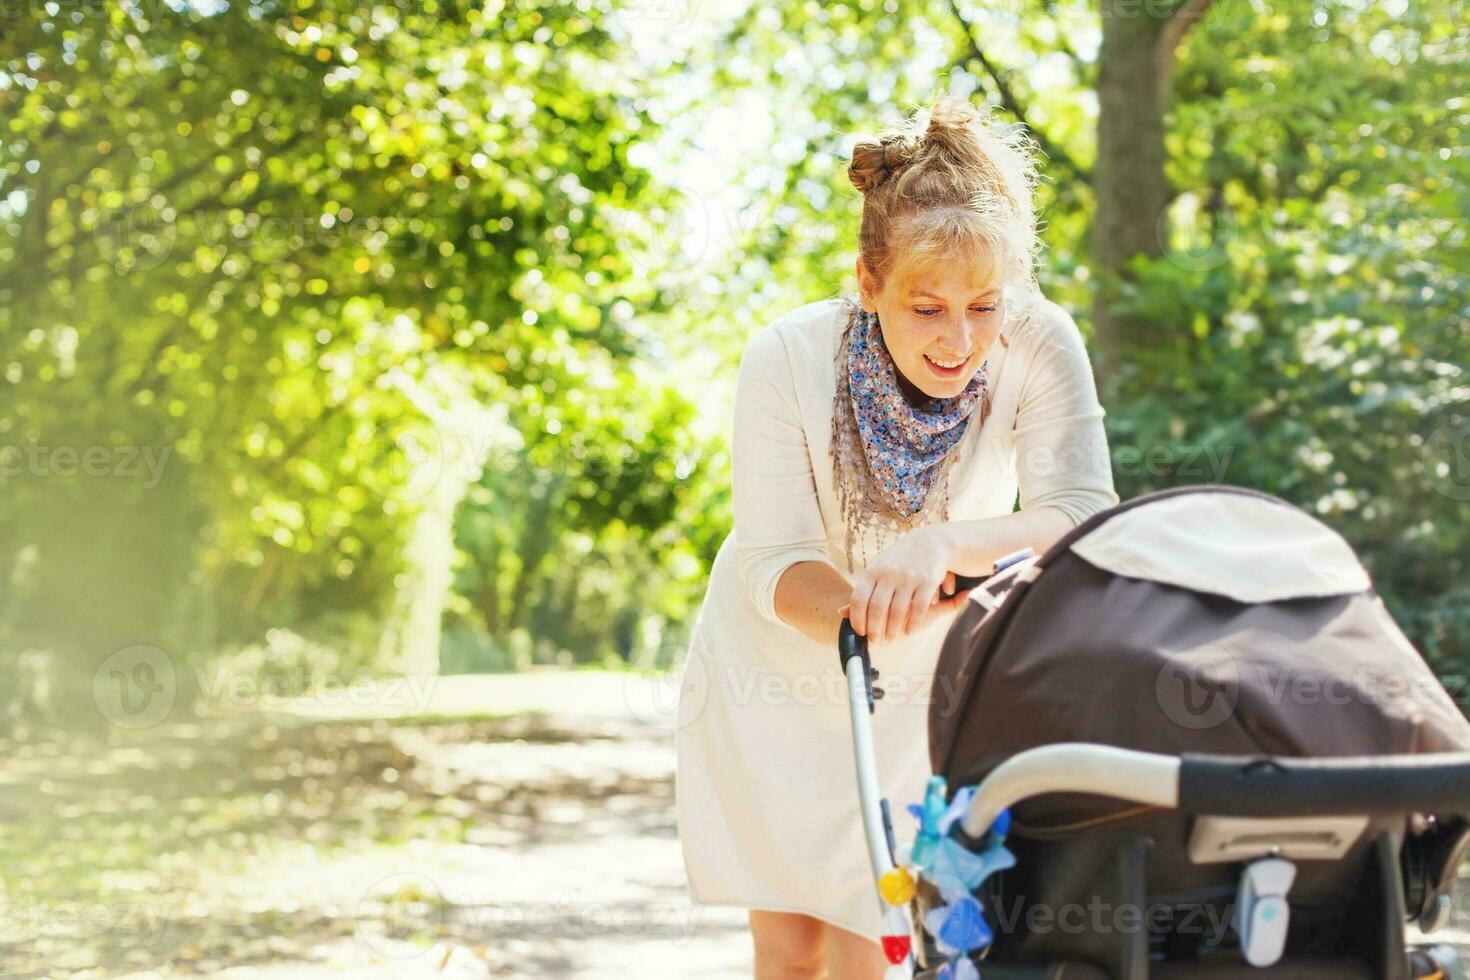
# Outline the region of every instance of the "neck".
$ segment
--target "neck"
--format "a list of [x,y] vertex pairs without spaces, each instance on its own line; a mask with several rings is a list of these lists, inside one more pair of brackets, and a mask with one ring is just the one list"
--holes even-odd
[[[889,359],[892,364],[899,388],[907,401],[916,408],[925,408],[933,399],[905,376],[890,355]],[[883,343],[881,324],[879,324],[877,331],[877,342]]]
[[908,402],[916,408],[925,408],[934,398],[924,392],[907,379],[895,362],[894,370],[900,389]]

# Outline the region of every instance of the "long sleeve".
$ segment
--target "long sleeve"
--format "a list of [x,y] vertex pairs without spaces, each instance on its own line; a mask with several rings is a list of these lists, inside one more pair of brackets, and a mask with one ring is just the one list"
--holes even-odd
[[1038,312],[1036,348],[1020,394],[1014,430],[1021,508],[1050,507],[1063,511],[1076,523],[1118,502],[1103,421],[1104,411],[1098,400],[1094,377],[1081,333],[1070,315],[1058,305],[1047,300]]
[[811,560],[829,562],[826,529],[820,511],[807,442],[796,399],[794,376],[787,349],[779,333],[768,326],[751,339],[742,357],[737,378],[732,446],[732,467],[735,551],[739,576],[758,611],[771,621],[785,625],[775,612],[775,589],[783,572],[794,563]]

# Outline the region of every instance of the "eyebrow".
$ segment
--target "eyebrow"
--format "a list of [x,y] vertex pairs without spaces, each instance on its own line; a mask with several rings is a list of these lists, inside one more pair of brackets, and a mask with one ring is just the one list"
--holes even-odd
[[[1000,285],[992,285],[981,291],[976,297],[982,297],[995,294],[1000,292]],[[929,297],[938,300],[943,301],[943,297],[933,293],[925,291],[917,291],[910,294],[916,297]]]

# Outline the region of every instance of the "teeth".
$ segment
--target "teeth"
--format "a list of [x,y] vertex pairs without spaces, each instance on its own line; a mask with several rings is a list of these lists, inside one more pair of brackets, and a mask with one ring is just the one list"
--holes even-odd
[[941,368],[952,369],[960,366],[966,362],[967,358],[963,358],[955,361],[946,361],[927,355],[925,355],[929,360]]

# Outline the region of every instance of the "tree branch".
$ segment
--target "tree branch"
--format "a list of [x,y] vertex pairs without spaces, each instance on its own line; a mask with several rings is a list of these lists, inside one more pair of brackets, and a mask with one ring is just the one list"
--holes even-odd
[[1159,92],[1166,105],[1169,101],[1176,61],[1176,53],[1189,31],[1204,18],[1213,4],[1213,0],[1184,0],[1162,27],[1158,38]]
[[971,25],[960,11],[957,0],[948,0],[949,6],[956,20],[963,30],[972,58],[980,64],[995,86],[1003,106],[1017,118],[1033,136],[1041,150],[1048,158],[1061,164],[1076,176],[1087,182],[1092,181],[1090,172],[1078,165],[1072,157],[1028,121],[1026,111],[1012,89],[1005,75],[987,57],[976,40]]

